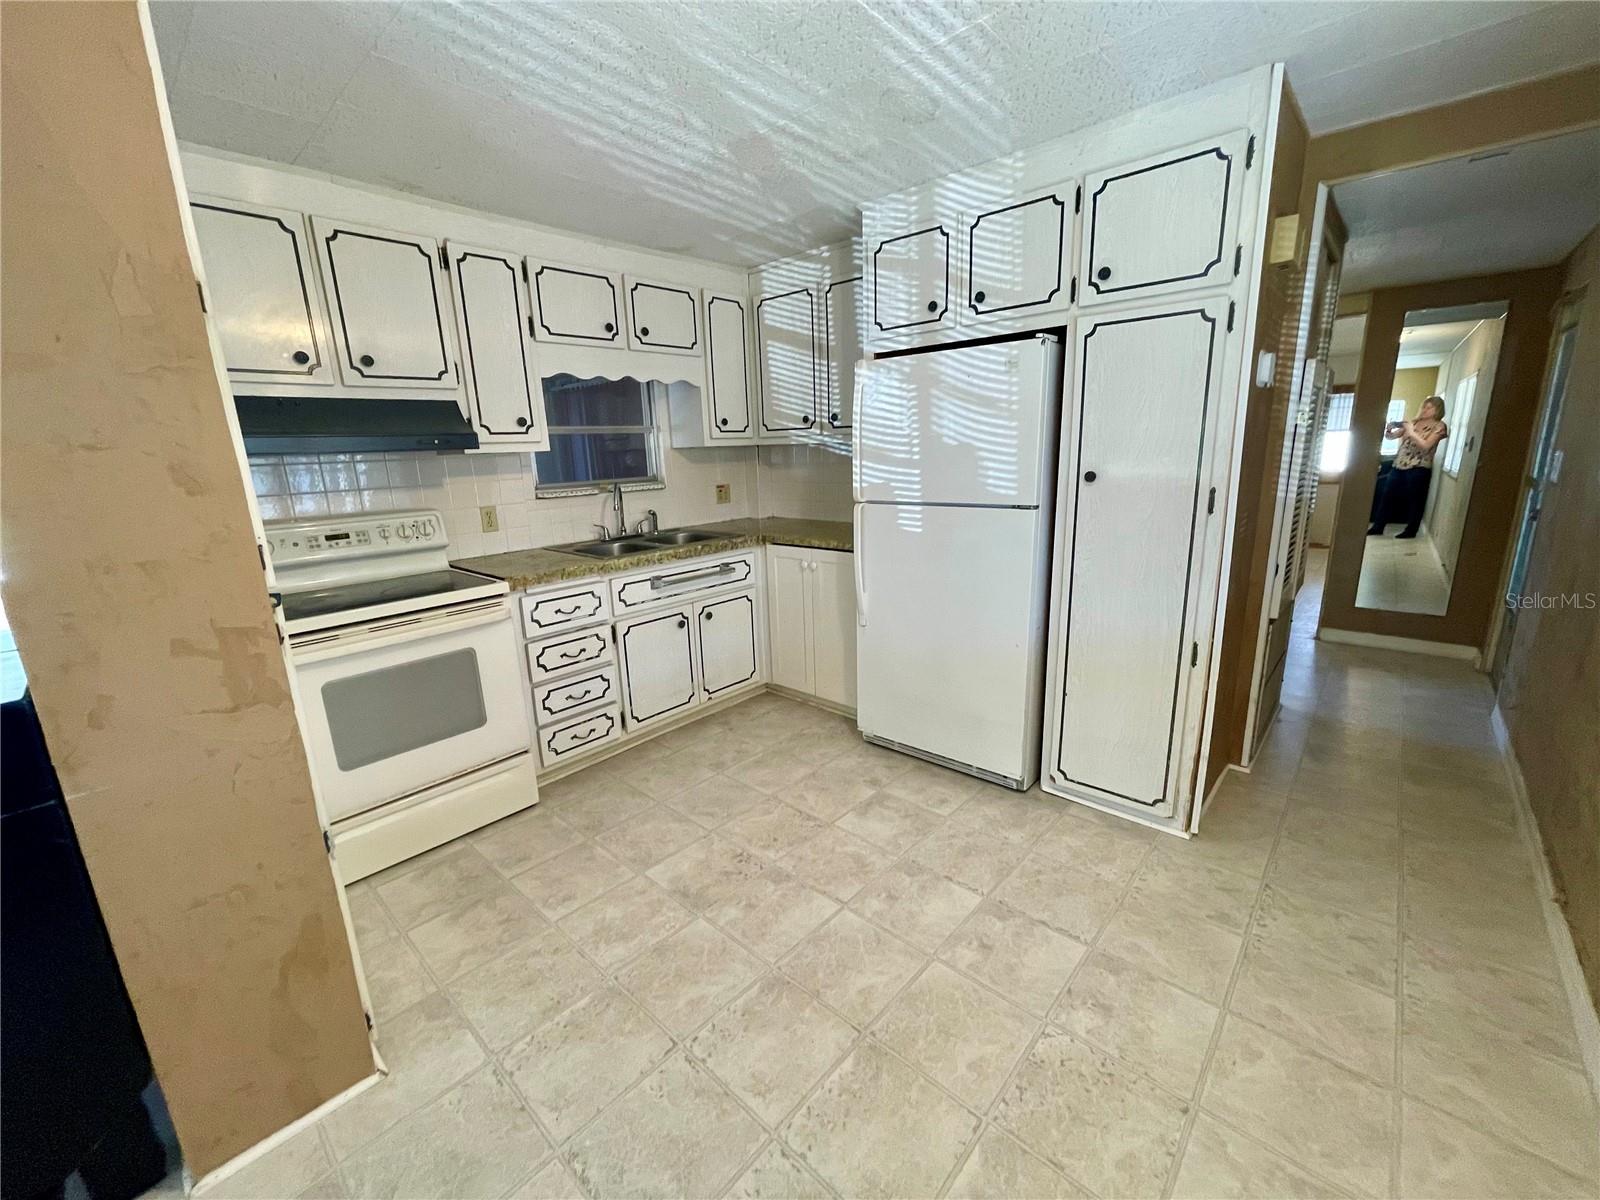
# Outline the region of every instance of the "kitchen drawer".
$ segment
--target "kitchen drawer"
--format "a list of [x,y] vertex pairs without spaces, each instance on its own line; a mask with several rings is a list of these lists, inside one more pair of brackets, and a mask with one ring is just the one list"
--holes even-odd
[[538,735],[541,762],[544,767],[552,767],[614,742],[621,737],[622,725],[619,708],[612,706],[549,729],[540,729]]
[[709,563],[694,560],[661,568],[649,573],[611,582],[611,593],[616,613],[639,610],[658,603],[744,583],[753,576],[755,568],[754,553]]
[[603,626],[528,643],[526,649],[530,680],[535,687],[579,669],[592,670],[614,660],[610,626]]
[[574,715],[607,703],[616,704],[619,694],[619,684],[615,664],[608,663],[593,669],[582,671],[575,675],[535,687],[533,693],[536,720],[541,727],[567,721]]
[[521,597],[521,605],[525,637],[538,637],[556,630],[610,619],[610,611],[607,590],[601,581],[590,583],[572,584]]

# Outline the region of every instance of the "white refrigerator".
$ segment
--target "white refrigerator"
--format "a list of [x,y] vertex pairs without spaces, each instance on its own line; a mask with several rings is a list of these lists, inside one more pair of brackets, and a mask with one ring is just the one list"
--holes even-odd
[[1051,334],[876,360],[859,368],[853,432],[854,548],[857,601],[858,726],[865,738],[1020,790],[1034,784],[1039,768],[1050,534],[1063,364],[1063,343]]

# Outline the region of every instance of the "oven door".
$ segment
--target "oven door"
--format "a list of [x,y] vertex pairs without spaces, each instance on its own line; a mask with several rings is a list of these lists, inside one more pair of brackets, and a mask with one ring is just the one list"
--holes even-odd
[[510,605],[497,598],[414,617],[291,638],[291,651],[305,713],[305,735],[331,822],[347,818],[530,749],[531,739]]

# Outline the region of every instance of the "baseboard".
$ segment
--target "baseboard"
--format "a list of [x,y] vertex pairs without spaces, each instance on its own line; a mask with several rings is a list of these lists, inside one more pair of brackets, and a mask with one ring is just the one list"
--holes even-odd
[[1492,726],[1512,788],[1518,826],[1533,866],[1540,905],[1552,946],[1562,986],[1566,994],[1591,1091],[1600,1101],[1600,1016],[1588,988],[1565,915],[1554,899],[1556,889],[1522,774],[1500,706],[1496,704],[1491,715]]
[[205,1175],[199,1181],[193,1181],[186,1166],[184,1170],[184,1181],[189,1195],[199,1198],[208,1194],[210,1190],[306,1129],[311,1127],[330,1113],[373,1086],[383,1078],[384,1070],[382,1064],[375,1056],[375,1072],[310,1112],[297,1119]]
[[852,719],[856,717],[856,709],[825,700],[817,696],[783,686],[769,683],[766,689],[775,694]]
[[1470,662],[1476,667],[1480,661],[1480,652],[1477,647],[1459,644],[1438,642],[1322,626],[1318,629],[1317,638],[1321,641],[1421,654]]

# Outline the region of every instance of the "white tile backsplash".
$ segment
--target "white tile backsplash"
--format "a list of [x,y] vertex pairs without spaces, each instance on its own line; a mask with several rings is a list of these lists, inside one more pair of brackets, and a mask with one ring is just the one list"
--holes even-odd
[[775,445],[758,447],[757,488],[759,514],[830,520],[850,520],[852,515],[851,464],[848,442],[829,442],[820,444]]

